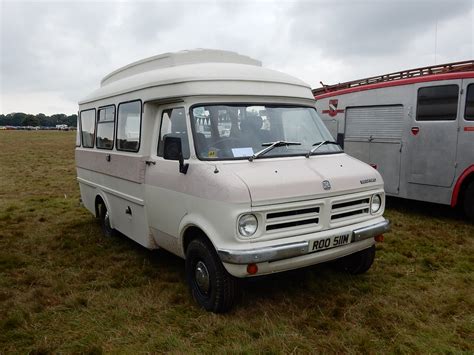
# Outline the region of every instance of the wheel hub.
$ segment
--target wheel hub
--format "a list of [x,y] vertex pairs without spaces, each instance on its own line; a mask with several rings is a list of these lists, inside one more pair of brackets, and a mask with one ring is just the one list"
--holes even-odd
[[106,229],[110,229],[110,218],[109,213],[107,210],[104,217],[104,222]]
[[209,290],[210,284],[209,272],[204,262],[200,261],[196,264],[195,269],[195,277],[196,283],[202,293],[207,294]]

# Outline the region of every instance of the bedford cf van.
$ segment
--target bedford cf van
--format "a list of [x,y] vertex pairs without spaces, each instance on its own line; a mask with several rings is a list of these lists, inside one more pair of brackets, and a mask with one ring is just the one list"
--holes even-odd
[[111,73],[102,80],[99,88],[79,103],[78,127],[76,155],[77,177],[84,206],[98,218],[106,236],[118,231],[149,249],[162,248],[185,259],[186,276],[192,295],[199,305],[208,311],[223,312],[231,309],[239,293],[239,279],[269,274],[332,261],[348,272],[358,274],[367,271],[374,261],[375,243],[391,226],[384,217],[385,197],[382,178],[376,169],[344,153],[318,116],[310,86],[294,77],[262,67],[260,61],[232,52],[213,50],[195,50],[159,55],[130,64]]

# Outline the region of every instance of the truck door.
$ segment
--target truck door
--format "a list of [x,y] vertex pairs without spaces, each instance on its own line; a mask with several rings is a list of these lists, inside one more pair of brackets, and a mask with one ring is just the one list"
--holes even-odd
[[145,175],[145,198],[148,220],[151,232],[160,246],[170,251],[179,253],[178,246],[177,232],[179,228],[179,223],[186,213],[186,192],[189,182],[188,175],[179,173],[179,165],[177,161],[163,159],[163,143],[166,136],[180,137],[182,142],[183,158],[189,160],[190,154],[186,114],[185,108],[177,106],[162,106],[157,112],[157,123],[155,127],[154,137],[152,141],[150,158],[147,163],[147,169]]
[[383,177],[385,185],[385,190],[388,194],[397,195],[399,191],[400,174],[401,138],[403,130],[403,105],[381,105],[379,106],[372,106],[350,107],[346,109],[344,150],[349,154],[359,159],[376,167]]
[[460,116],[460,127],[459,131],[457,155],[456,160],[458,164],[457,167],[457,177],[474,164],[474,78],[462,79],[462,88]]
[[455,171],[458,130],[458,123],[460,80],[451,80],[441,83],[437,82],[416,84],[416,106],[411,118],[412,122],[408,136],[409,175],[408,182],[413,183],[444,187],[450,187],[453,183]]

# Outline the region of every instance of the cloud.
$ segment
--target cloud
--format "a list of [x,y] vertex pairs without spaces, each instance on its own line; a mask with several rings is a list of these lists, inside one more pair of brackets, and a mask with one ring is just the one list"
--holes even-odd
[[[236,51],[262,60],[265,66],[297,76],[314,86],[319,86],[319,82],[332,83],[398,70],[437,63],[473,58],[473,2],[469,0],[439,1],[315,1],[269,1],[219,1],[95,2],[91,1],[73,2],[1,2],[1,66],[1,89],[0,113],[15,111],[54,113],[58,110],[69,114],[77,111],[77,102],[97,87],[102,77],[121,66],[143,58],[165,52],[196,48],[214,48]],[[437,27],[436,56],[435,55],[435,31]],[[53,101],[44,104],[45,99]]]

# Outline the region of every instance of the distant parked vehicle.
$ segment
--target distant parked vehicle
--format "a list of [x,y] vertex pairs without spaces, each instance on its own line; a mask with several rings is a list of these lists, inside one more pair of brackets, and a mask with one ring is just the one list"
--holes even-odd
[[408,70],[334,85],[326,85],[313,91],[317,109],[327,127],[347,153],[370,164],[378,170],[384,178],[386,194],[393,196],[463,207],[467,215],[474,221],[474,61],[460,62]]
[[57,126],[56,124],[56,128],[57,130],[68,131],[69,129],[69,128],[67,124],[58,124]]

